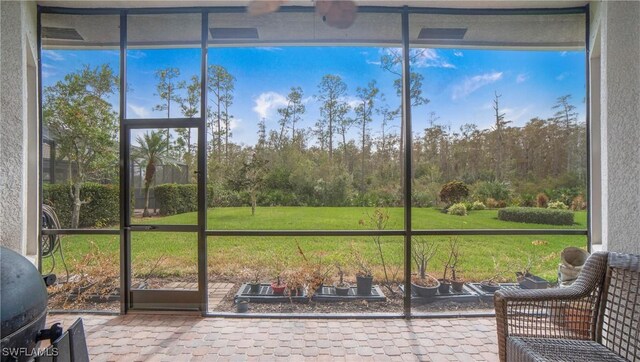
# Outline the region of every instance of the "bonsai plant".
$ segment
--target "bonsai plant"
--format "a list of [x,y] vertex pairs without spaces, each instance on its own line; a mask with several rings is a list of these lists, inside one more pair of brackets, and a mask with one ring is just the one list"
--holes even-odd
[[341,296],[347,296],[350,289],[350,284],[344,282],[344,272],[339,264],[336,264],[337,270],[338,268],[339,281],[338,283],[334,285],[335,289],[336,295]]
[[439,281],[435,278],[427,274],[426,272],[428,264],[435,254],[437,250],[434,244],[429,244],[425,239],[421,239],[412,244],[412,256],[418,270],[418,274],[412,276],[411,285],[416,294],[421,297],[431,297],[435,295],[440,285]]
[[304,276],[304,281],[306,288],[308,298],[310,299],[314,296],[318,289],[320,289],[326,279],[331,272],[331,266],[327,266],[322,263],[323,259],[321,255],[318,256],[312,260],[306,256],[298,242],[296,240],[296,244],[299,254],[303,260],[301,271],[301,275]]
[[529,272],[532,265],[532,259],[529,254],[527,264],[522,270],[515,273],[519,284],[522,289],[544,289],[548,287],[548,282],[544,279]]
[[499,284],[496,280],[502,275],[502,272],[498,271],[499,269],[499,265],[495,257],[496,256],[492,257],[493,261],[495,274],[490,278],[486,280],[481,281],[480,285],[483,290],[490,292],[494,292],[500,289],[500,285]]
[[270,285],[274,295],[283,295],[286,285],[282,280],[282,274],[285,267],[283,263],[280,259],[276,258],[275,255],[270,259],[275,263],[273,271],[275,275],[276,280],[271,283]]
[[450,279],[448,279],[448,273],[453,264],[454,254],[455,251],[457,253],[457,240],[450,240],[449,245],[450,245],[449,252],[447,259],[444,266],[444,270],[442,279],[440,279],[440,285],[438,289],[440,294],[446,294],[450,293],[451,286],[452,284]]
[[458,270],[457,268],[459,260],[460,255],[459,246],[457,239],[453,239],[449,244],[450,248],[451,261],[450,265],[452,289],[456,292],[462,292],[465,282],[462,278],[459,278]]
[[307,273],[304,267],[300,267],[298,268],[290,269],[285,273],[287,282],[287,293],[290,297],[295,296],[303,296],[304,292],[305,285]]
[[249,268],[245,268],[244,274],[249,278],[249,283],[248,283],[250,287],[249,292],[251,294],[257,294],[259,293],[261,284],[260,281],[262,277],[262,270],[259,268],[253,269]]
[[353,244],[351,246],[353,258],[356,265],[358,269],[356,276],[357,294],[362,296],[366,296],[371,295],[372,286],[373,278],[373,274],[368,262],[356,248],[355,248]]

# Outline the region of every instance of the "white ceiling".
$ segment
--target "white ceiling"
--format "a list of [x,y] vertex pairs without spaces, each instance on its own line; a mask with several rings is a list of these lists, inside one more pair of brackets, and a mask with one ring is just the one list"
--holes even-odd
[[[578,7],[586,5],[590,1],[560,0],[533,1],[525,0],[494,0],[490,1],[446,0],[420,0],[416,1],[388,0],[355,0],[359,6],[398,6],[452,8],[553,8]],[[225,1],[215,0],[208,1],[190,0],[118,0],[100,1],[78,0],[74,1],[64,0],[38,0],[37,4],[45,6],[80,8],[116,8],[193,7],[240,6],[245,6],[250,2],[246,0],[229,0]],[[297,1],[288,1],[287,6],[311,6],[313,0]]]

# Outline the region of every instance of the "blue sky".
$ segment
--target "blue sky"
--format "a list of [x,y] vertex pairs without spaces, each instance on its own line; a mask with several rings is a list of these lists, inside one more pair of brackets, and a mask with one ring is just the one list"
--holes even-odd
[[[475,123],[482,129],[490,127],[493,121],[492,99],[495,91],[502,95],[500,99],[502,111],[514,125],[523,125],[533,117],[547,118],[553,115],[552,106],[558,96],[571,93],[581,121],[585,120],[585,59],[583,51],[517,51],[438,49],[425,49],[411,69],[424,75],[423,93],[430,101],[427,105],[413,108],[413,128],[416,133],[428,126],[429,113],[435,112],[439,123],[457,130],[463,123]],[[223,65],[236,78],[235,97],[231,112],[236,120],[232,123],[233,141],[239,143],[252,144],[256,142],[256,124],[263,116],[267,121],[267,128],[277,128],[277,108],[284,106],[284,99],[292,86],[302,86],[307,111],[303,127],[311,127],[319,117],[319,103],[314,99],[320,79],[326,74],[339,74],[348,86],[348,101],[352,101],[358,86],[364,87],[370,80],[375,79],[389,106],[396,107],[401,103],[392,86],[396,76],[381,69],[379,62],[381,54],[389,49],[362,47],[294,47],[238,48],[229,47],[209,49],[209,64]],[[127,59],[129,92],[127,100],[127,113],[130,118],[153,117],[163,118],[167,115],[153,110],[153,106],[159,102],[155,88],[155,69],[170,67],[179,67],[182,81],[200,73],[200,49],[173,49],[169,50],[129,50]],[[43,50],[43,85],[50,85],[63,78],[65,74],[80,68],[85,64],[96,65],[107,63],[118,72],[119,60],[118,51]],[[374,132],[379,131],[379,119],[370,126]],[[118,96],[109,99],[117,110]],[[176,104],[172,116],[181,117]]]

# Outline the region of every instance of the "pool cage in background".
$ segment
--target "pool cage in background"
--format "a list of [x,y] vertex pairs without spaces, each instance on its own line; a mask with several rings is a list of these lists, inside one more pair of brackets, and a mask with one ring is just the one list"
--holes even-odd
[[[411,226],[412,164],[412,129],[409,55],[410,43],[428,46],[492,47],[497,46],[520,48],[536,46],[561,48],[565,46],[585,47],[584,24],[588,24],[588,7],[560,9],[520,9],[506,10],[417,8],[409,7],[360,7],[359,14],[395,15],[398,20],[396,32],[401,34],[399,46],[402,50],[402,101],[403,175],[402,186],[404,198],[404,227],[399,230],[324,230],[219,230],[206,228],[206,152],[199,152],[197,163],[198,211],[197,225],[167,226],[132,225],[131,218],[129,191],[135,191],[142,185],[144,170],[129,159],[132,129],[163,127],[193,127],[199,129],[198,149],[205,149],[207,135],[204,129],[204,116],[188,119],[128,119],[126,115],[126,77],[129,22],[133,16],[154,15],[191,14],[201,19],[200,36],[196,41],[201,50],[201,115],[205,113],[207,104],[205,84],[208,47],[215,43],[211,36],[209,16],[224,14],[243,18],[244,8],[236,7],[223,8],[117,9],[66,9],[50,7],[38,7],[38,34],[42,34],[43,16],[50,14],[80,17],[84,15],[118,15],[120,22],[119,44],[107,44],[111,47],[119,49],[120,55],[120,175],[131,175],[120,179],[121,205],[120,230],[100,230],[93,233],[120,235],[121,289],[121,313],[132,310],[131,291],[131,247],[129,234],[133,231],[155,232],[159,231],[178,232],[192,232],[197,240],[194,247],[197,252],[198,278],[198,291],[190,294],[185,303],[205,315],[213,315],[207,312],[207,237],[237,236],[241,237],[262,236],[402,236],[404,243],[404,276],[406,291],[402,313],[377,316],[387,318],[412,316],[410,292],[411,266],[411,245],[413,236],[486,235],[575,235],[588,236],[589,230],[528,230],[459,230],[416,230]],[[481,25],[472,43],[440,36],[432,39],[421,37],[424,24],[412,23],[411,15],[422,14],[438,18],[463,19],[471,29],[474,25]],[[504,21],[505,26],[510,23],[509,17],[531,17],[542,29],[555,16],[562,20],[554,33],[536,34],[538,38],[519,42],[513,39],[499,39],[512,33],[490,33],[490,21],[482,25],[482,16],[489,16],[492,21]],[[385,39],[377,39],[371,30],[360,38],[331,30],[325,37],[304,39],[296,38],[296,33],[287,39],[226,39],[217,41],[221,45],[256,44],[267,45],[311,43],[326,44],[346,43],[369,44],[385,43]],[[190,171],[183,165],[168,167],[164,165],[155,184],[166,182],[190,183]],[[313,9],[303,7],[282,8],[277,16],[313,13]],[[42,234],[91,234],[91,230],[42,230]],[[157,39],[141,46],[177,46]],[[43,40],[39,35],[39,68],[42,72],[41,55]],[[566,30],[566,35],[556,40],[557,31]],[[193,47],[194,41],[186,41],[182,43]],[[296,318],[310,315],[292,315],[287,317]],[[105,44],[94,43],[87,46],[104,46]],[[38,91],[42,99],[42,83]],[[64,46],[65,42],[60,42],[55,46]],[[71,41],[72,46],[82,45]],[[138,194],[134,202],[138,205]]]

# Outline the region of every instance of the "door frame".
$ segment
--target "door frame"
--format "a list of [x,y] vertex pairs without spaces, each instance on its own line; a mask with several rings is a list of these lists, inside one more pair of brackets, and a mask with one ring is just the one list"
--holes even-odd
[[[188,118],[154,119],[127,119],[127,87],[127,20],[128,10],[120,10],[120,170],[120,282],[121,314],[139,310],[198,311],[203,315],[207,313],[208,291],[206,234],[207,223],[206,214],[207,197],[206,186],[206,152],[207,66],[208,15],[207,10],[193,11],[201,14],[201,43],[200,78],[201,84],[200,107],[200,117]],[[198,130],[197,145],[198,150],[196,167],[197,181],[197,223],[193,225],[165,225],[161,226],[139,225],[132,225],[130,204],[131,200],[130,158],[131,130],[146,128],[193,128]],[[197,253],[198,287],[197,291],[161,290],[131,290],[131,231],[174,232],[197,232]]]

